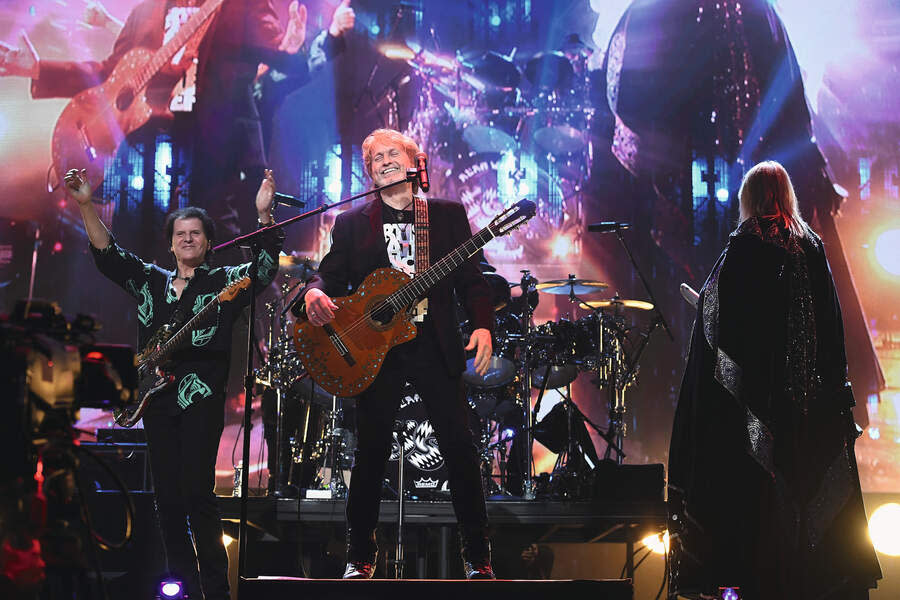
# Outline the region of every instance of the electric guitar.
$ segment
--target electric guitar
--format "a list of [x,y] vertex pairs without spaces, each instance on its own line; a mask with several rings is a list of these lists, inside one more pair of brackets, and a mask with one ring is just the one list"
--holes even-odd
[[131,427],[141,419],[146,408],[154,397],[174,383],[175,377],[167,368],[168,358],[194,330],[199,329],[205,318],[213,312],[221,303],[232,301],[240,291],[250,286],[250,277],[244,277],[223,289],[182,326],[176,332],[174,326],[167,324],[154,333],[142,352],[136,357],[139,382],[135,401],[123,407],[114,409],[113,413],[115,422],[122,427]]
[[[126,136],[145,124],[152,116],[172,118],[167,99],[147,99],[146,85],[191,40],[192,36],[205,26],[224,0],[206,0],[167,43],[155,51],[141,47],[133,48],[124,54],[106,81],[99,85],[82,91],[71,99],[59,117],[53,133],[51,149],[53,169],[59,178],[71,168],[86,168],[87,178],[93,189],[98,189],[103,179],[106,161],[115,155],[120,144]],[[181,62],[192,59],[186,52]]]
[[415,326],[410,322],[410,311],[431,288],[472,256],[489,241],[519,227],[536,214],[536,203],[523,199],[494,218],[490,224],[414,279],[394,268],[380,268],[370,273],[352,295],[332,300],[339,307],[333,320],[320,328],[302,319],[295,323],[294,340],[298,358],[317,385],[331,394],[341,397],[356,396],[369,387],[379,372],[386,354],[391,348],[414,338],[416,334]]

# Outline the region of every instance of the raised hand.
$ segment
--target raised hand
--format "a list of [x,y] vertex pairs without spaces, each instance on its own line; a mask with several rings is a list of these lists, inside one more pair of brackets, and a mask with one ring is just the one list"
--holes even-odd
[[82,19],[88,25],[99,28],[105,28],[114,33],[118,33],[124,25],[122,21],[119,20],[110,14],[103,4],[95,0],[87,0]]
[[293,55],[299,51],[306,39],[306,30],[308,15],[306,6],[299,4],[298,0],[294,0],[289,7],[289,17],[285,33],[280,44],[279,49]]
[[329,34],[335,37],[339,36],[346,31],[353,28],[355,24],[355,13],[350,4],[350,0],[342,0],[341,4],[335,9],[329,29]]
[[26,51],[14,47],[0,41],[0,76],[19,76],[36,78],[38,74],[38,62],[34,55],[30,50]]
[[86,170],[71,169],[65,174],[64,179],[66,191],[79,205],[86,205],[90,203],[92,199],[92,189],[87,177]]
[[272,170],[266,169],[264,173],[264,177],[261,183],[256,196],[256,207],[258,214],[259,222],[267,224],[272,221],[271,211],[273,203],[276,186]]

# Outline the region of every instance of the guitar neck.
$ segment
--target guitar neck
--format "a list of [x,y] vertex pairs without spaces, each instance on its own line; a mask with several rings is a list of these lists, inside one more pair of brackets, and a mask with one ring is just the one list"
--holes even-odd
[[206,0],[187,22],[183,24],[172,38],[155,52],[153,56],[137,73],[132,85],[135,90],[143,89],[150,79],[158,73],[190,39],[213,14],[217,10],[224,0]]
[[168,357],[188,336],[203,319],[220,303],[218,297],[216,297],[208,303],[163,344],[146,358],[146,364],[153,366],[158,366],[165,361]]
[[489,228],[484,228],[422,273],[418,275],[409,283],[393,294],[388,300],[396,311],[414,303],[418,299],[424,297],[430,289],[463,263],[474,255],[488,242],[495,237]]

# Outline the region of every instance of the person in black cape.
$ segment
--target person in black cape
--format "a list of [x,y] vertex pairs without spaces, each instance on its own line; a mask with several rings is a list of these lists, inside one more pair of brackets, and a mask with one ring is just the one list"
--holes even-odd
[[848,380],[841,311],[821,239],[803,221],[789,176],[779,163],[767,161],[750,168],[740,188],[740,226],[733,232],[702,289],[672,433],[669,461],[670,594],[694,598],[718,595],[719,587],[740,587],[742,599],[865,599],[882,574],[869,538],[854,450],[859,431],[852,418],[853,398]]

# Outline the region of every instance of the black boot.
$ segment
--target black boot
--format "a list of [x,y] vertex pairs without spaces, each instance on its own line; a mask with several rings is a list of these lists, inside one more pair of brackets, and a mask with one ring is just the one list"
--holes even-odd
[[470,526],[460,525],[459,529],[461,553],[463,560],[466,579],[496,579],[491,564],[491,549],[486,526]]
[[348,530],[347,539],[347,561],[343,579],[371,579],[374,575],[378,550],[374,530],[368,535],[357,535],[352,530]]

